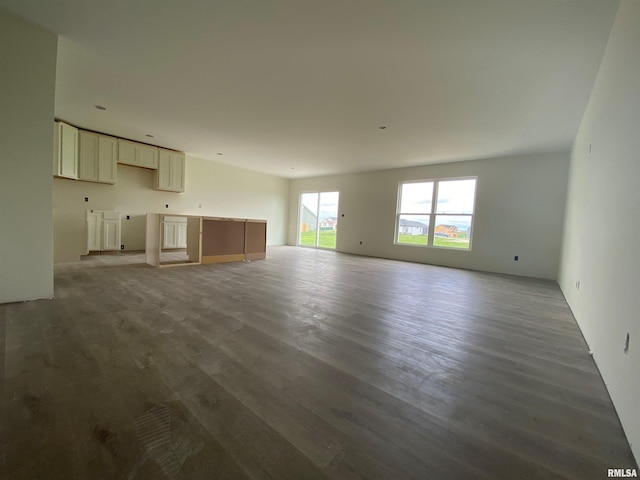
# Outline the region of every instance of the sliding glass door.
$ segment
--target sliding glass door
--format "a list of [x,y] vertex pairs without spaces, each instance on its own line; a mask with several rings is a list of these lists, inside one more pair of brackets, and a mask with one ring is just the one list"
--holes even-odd
[[339,192],[314,192],[310,193],[302,193],[300,201],[298,245],[302,246],[317,247],[331,249],[336,249],[336,243],[338,220],[338,208]]

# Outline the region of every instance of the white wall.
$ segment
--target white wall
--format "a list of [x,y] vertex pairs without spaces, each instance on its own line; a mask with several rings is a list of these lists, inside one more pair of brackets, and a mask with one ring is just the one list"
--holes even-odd
[[[640,226],[640,2],[635,0],[621,2],[595,85],[572,151],[564,238],[559,283],[590,347],[616,408],[636,458],[640,460],[640,417],[637,412],[640,399],[640,260],[639,254]],[[630,349],[626,355],[623,350],[627,333],[630,333]]]
[[47,297],[53,296],[53,264],[51,200],[54,102],[57,36],[33,24],[0,10],[0,165],[2,169],[0,176],[0,303]]
[[[356,174],[311,178],[292,181],[290,194],[288,244],[296,245],[300,193],[307,191],[340,191],[337,251],[464,268],[552,279],[557,279],[569,157],[569,153],[556,153],[443,164]],[[463,176],[477,176],[477,202],[471,251],[465,251],[394,245],[395,218],[399,181]],[[515,255],[519,256],[518,263],[513,260]]]
[[[285,243],[287,220],[286,215],[289,187],[288,180],[189,156],[186,161],[185,193],[175,193],[153,190],[154,171],[119,164],[116,185],[110,185],[54,178],[53,199],[56,262],[77,261],[84,252],[86,237],[85,213],[87,209],[120,211],[123,215],[122,226],[122,242],[127,250],[145,250],[145,213],[177,213],[197,215],[263,219],[268,221],[268,245],[281,245]],[[130,215],[131,219],[127,220],[125,215]],[[86,196],[90,201],[84,202]]]

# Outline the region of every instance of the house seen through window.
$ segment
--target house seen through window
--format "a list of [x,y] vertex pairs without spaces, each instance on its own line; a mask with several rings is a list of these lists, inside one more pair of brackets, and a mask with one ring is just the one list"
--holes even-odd
[[400,183],[397,212],[396,244],[439,247],[469,250],[471,246],[476,187],[476,178],[464,178],[406,182]]

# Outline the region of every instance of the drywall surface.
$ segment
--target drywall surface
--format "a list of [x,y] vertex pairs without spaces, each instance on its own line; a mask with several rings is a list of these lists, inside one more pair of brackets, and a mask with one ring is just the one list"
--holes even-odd
[[[640,460],[640,419],[638,412],[640,389],[640,260],[637,241],[640,237],[640,63],[637,56],[640,51],[640,1],[621,2],[595,85],[572,151],[565,227],[559,283],[589,345],[609,391],[636,458]],[[627,332],[630,336],[628,353],[624,351]]]
[[0,10],[0,140],[0,163],[2,169],[0,183],[0,303],[49,297],[53,296],[53,263],[51,198],[52,186],[53,130],[57,35]]
[[[556,279],[559,261],[569,156],[569,152],[461,162],[347,175],[319,177],[291,181],[288,244],[295,245],[297,241],[299,200],[301,193],[315,191],[340,191],[337,244],[337,251],[447,266],[552,279]],[[477,176],[476,206],[471,251],[400,245],[394,245],[397,200],[399,182],[411,180],[461,177]],[[519,261],[513,261],[517,254]]]
[[286,242],[287,209],[289,180],[250,171],[193,157],[186,157],[185,193],[165,192],[151,189],[154,183],[154,171],[125,165],[118,164],[117,181],[115,185],[102,184],[55,178],[54,183],[54,202],[55,262],[77,261],[86,251],[86,229],[85,214],[87,209],[120,211],[123,215],[121,240],[127,250],[144,250],[146,213],[179,214],[264,219],[268,222],[268,245],[282,245]]

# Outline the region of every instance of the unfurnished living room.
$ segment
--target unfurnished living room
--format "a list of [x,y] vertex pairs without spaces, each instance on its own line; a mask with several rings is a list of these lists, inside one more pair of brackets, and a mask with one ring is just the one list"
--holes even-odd
[[640,0],[184,0],[0,0],[0,479],[592,479],[637,477],[640,454],[640,265],[636,243],[640,237]]

